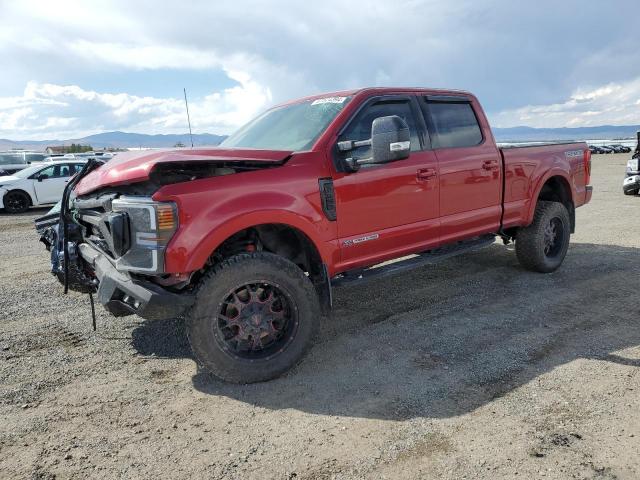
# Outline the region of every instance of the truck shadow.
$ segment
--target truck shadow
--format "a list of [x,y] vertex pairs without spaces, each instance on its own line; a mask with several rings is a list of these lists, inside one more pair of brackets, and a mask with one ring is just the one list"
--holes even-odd
[[[361,286],[335,290],[334,316],[324,321],[319,340],[308,357],[285,377],[266,383],[240,386],[227,384],[200,370],[192,377],[194,388],[207,394],[225,396],[268,409],[295,409],[316,414],[399,420],[417,417],[449,417],[467,413],[504,395],[558,366],[581,359],[611,362],[630,367],[640,367],[640,359],[627,357],[621,350],[640,345],[639,309],[636,303],[640,265],[640,249],[606,245],[572,244],[564,266],[549,276],[531,273],[520,268],[513,253],[498,245],[404,275]],[[162,322],[145,322],[133,332],[133,344],[141,355],[192,358],[182,322],[173,320]]]

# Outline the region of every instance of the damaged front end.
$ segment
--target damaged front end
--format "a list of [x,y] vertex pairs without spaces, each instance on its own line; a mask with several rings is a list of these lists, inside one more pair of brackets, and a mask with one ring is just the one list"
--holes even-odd
[[51,254],[51,272],[65,287],[65,294],[68,289],[83,293],[93,293],[97,290],[98,282],[93,273],[83,262],[78,250],[78,241],[73,241],[79,234],[77,225],[72,225],[68,230],[67,236],[70,240],[67,244],[66,261],[63,243],[64,237],[58,215],[56,213],[55,224],[52,224],[53,219],[48,218],[49,214],[36,220],[36,229],[40,235],[40,240]]
[[40,240],[51,254],[51,272],[64,286],[64,294],[69,289],[83,293],[93,293],[97,290],[98,282],[91,270],[87,268],[79,254],[78,246],[82,239],[81,227],[73,221],[68,207],[70,195],[75,185],[84,177],[104,162],[90,159],[80,172],[67,184],[63,193],[63,199],[54,206],[46,215],[35,220],[35,229],[40,236]]
[[[232,159],[230,160],[161,162],[153,166],[144,180],[126,184],[105,185],[87,192],[81,180],[103,164],[92,160],[67,184],[61,202],[44,216],[36,219],[35,224],[41,240],[51,253],[51,271],[64,287],[64,292],[71,290],[96,296],[101,304],[116,317],[134,314],[146,319],[163,319],[181,316],[194,300],[189,288],[191,277],[190,273],[170,274],[165,271],[165,250],[178,229],[179,217],[175,203],[154,201],[152,195],[164,185],[275,167],[283,163]],[[104,166],[87,179],[93,183],[96,176],[104,175]]]
[[164,250],[177,228],[177,213],[173,204],[153,201],[149,196],[116,194],[112,192],[103,192],[81,198],[71,198],[74,185],[100,164],[90,164],[74,178],[64,192],[62,202],[46,215],[36,219],[36,229],[41,235],[40,239],[51,253],[51,271],[64,286],[65,293],[70,290],[97,295],[99,302],[112,314],[117,317],[135,314],[147,319],[161,319],[179,316],[192,302],[189,294],[172,292],[151,281],[156,277],[162,277],[164,270]]

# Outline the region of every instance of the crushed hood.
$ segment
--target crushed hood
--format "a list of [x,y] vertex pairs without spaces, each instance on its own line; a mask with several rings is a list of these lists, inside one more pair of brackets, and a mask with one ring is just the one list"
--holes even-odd
[[283,162],[291,155],[292,151],[243,149],[212,148],[160,150],[120,153],[106,163],[90,173],[78,183],[74,191],[79,195],[83,195],[104,187],[130,184],[146,181],[155,166],[162,163],[179,162],[218,162],[230,164],[255,163],[278,164]]

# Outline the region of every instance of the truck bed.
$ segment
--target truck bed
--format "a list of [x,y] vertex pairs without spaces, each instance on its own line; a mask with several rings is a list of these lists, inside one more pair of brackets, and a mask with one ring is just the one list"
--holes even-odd
[[527,225],[531,221],[536,200],[535,193],[544,182],[555,175],[563,175],[571,180],[569,186],[572,193],[575,207],[579,207],[587,201],[586,176],[583,153],[588,146],[583,142],[550,142],[541,144],[500,146],[499,149],[503,158],[504,180],[504,201],[503,228],[509,228],[514,226]]
[[496,145],[501,149],[515,149],[520,148],[543,147],[563,145],[568,145],[581,144],[585,142],[567,141],[549,141],[547,142],[527,142],[507,143],[503,143],[497,142]]

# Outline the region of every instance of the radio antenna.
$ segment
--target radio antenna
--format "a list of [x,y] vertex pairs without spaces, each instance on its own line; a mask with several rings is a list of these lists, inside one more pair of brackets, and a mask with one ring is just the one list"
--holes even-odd
[[187,116],[189,129],[190,138],[191,144],[191,148],[193,148],[193,140],[191,127],[189,111],[187,97],[186,88],[183,88],[184,94],[185,103]]

